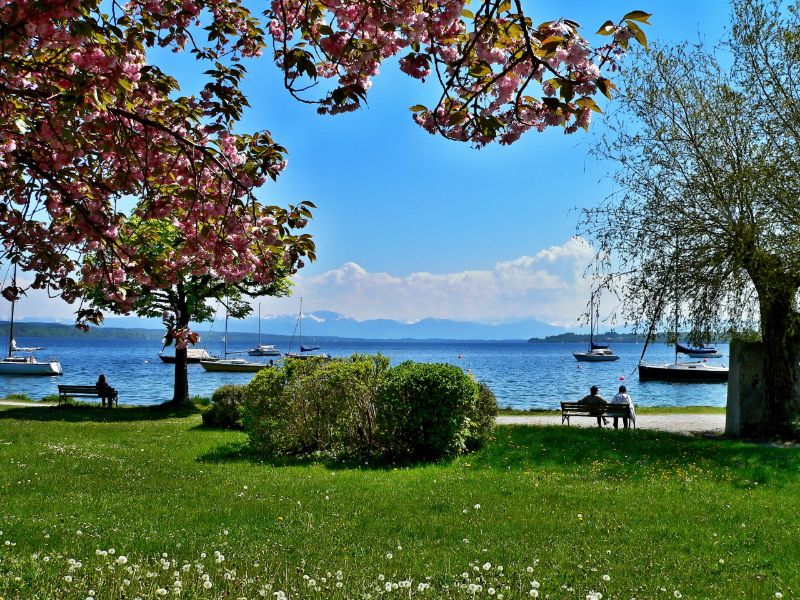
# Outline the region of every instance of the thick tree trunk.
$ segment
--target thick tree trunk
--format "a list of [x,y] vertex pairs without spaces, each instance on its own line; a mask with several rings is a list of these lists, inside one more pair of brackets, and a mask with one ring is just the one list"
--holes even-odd
[[[175,352],[174,389],[172,403],[177,405],[188,404],[189,400],[189,390],[187,360],[187,348],[179,349],[177,347]],[[176,325],[179,330],[188,327],[190,318],[188,312],[188,308],[183,298],[181,298],[178,305]]]
[[798,378],[800,374],[800,332],[798,328],[799,317],[794,304],[795,289],[775,289],[781,286],[775,286],[765,289],[758,289],[764,354],[763,373],[765,410],[763,423],[753,427],[753,431],[742,431],[744,435],[759,437],[770,437],[777,436],[787,438],[797,436],[791,425],[792,421],[800,416],[800,400],[797,396],[798,392]]

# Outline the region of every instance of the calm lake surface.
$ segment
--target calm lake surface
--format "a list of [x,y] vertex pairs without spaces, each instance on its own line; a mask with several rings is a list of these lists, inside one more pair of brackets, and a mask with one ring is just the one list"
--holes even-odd
[[[612,397],[620,384],[624,384],[638,406],[672,406],[693,405],[726,406],[727,383],[679,383],[639,382],[636,368],[644,345],[631,343],[614,345],[613,350],[621,357],[618,361],[603,363],[578,363],[572,355],[572,351],[586,351],[586,344],[503,342],[366,341],[325,342],[322,351],[337,356],[348,356],[355,352],[385,354],[395,364],[407,360],[451,363],[471,372],[493,390],[501,407],[526,408],[558,408],[559,401],[576,400],[586,394],[591,385],[599,386],[601,395],[607,399]],[[17,343],[46,347],[36,355],[41,361],[53,355],[60,359],[65,374],[60,377],[38,377],[0,376],[0,397],[17,392],[35,399],[57,393],[57,384],[93,384],[103,372],[112,386],[118,389],[120,404],[157,404],[171,399],[174,367],[162,363],[158,356],[160,344],[150,340],[57,338],[25,338]],[[223,383],[246,384],[254,374],[205,372],[200,365],[189,365],[190,395],[208,396]],[[672,347],[658,343],[648,346],[646,361],[653,363],[673,362],[674,358]],[[725,356],[712,362],[728,365],[728,344],[718,344],[718,348]],[[265,338],[263,343],[274,343],[283,350],[282,345]],[[221,349],[210,347],[208,352],[219,353]]]

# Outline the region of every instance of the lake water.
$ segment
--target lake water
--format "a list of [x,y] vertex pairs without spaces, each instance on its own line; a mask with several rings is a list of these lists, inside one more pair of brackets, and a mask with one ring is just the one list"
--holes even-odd
[[[639,382],[636,367],[643,348],[642,344],[617,344],[612,349],[621,357],[618,361],[602,363],[578,363],[571,352],[586,350],[586,344],[565,344],[509,342],[364,341],[326,342],[322,351],[337,356],[347,356],[355,352],[385,354],[395,364],[407,360],[451,363],[471,372],[493,390],[500,406],[518,408],[558,408],[559,401],[576,400],[586,394],[591,385],[599,386],[601,395],[610,400],[621,383],[625,384],[635,403],[640,406],[670,406],[693,405],[726,406],[727,383],[685,383]],[[99,373],[105,373],[110,385],[118,389],[120,404],[156,404],[171,399],[174,367],[162,363],[157,355],[161,345],[150,340],[55,338],[27,338],[17,343],[47,347],[36,355],[41,361],[54,354],[60,359],[65,374],[60,377],[36,377],[0,376],[0,398],[12,393],[21,393],[35,399],[57,393],[57,384],[94,384]],[[248,383],[253,373],[208,373],[199,365],[189,365],[190,395],[208,396],[223,383]],[[646,361],[654,363],[673,362],[673,349],[661,342],[648,346]],[[727,364],[728,346],[721,343],[718,347],[725,357],[711,362]],[[275,343],[267,338],[263,343]]]

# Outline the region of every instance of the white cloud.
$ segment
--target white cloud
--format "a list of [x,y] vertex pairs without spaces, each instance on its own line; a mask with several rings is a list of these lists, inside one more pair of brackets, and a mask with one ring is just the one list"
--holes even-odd
[[[293,297],[280,299],[271,298],[261,299],[263,318],[269,318],[269,314],[291,314],[297,312],[300,295],[304,297],[304,312],[327,310],[337,312],[359,320],[383,318],[412,322],[428,317],[489,322],[498,322],[527,318],[535,318],[555,325],[572,326],[585,308],[589,295],[590,282],[582,276],[594,255],[592,247],[582,238],[572,238],[563,244],[543,249],[533,254],[499,262],[491,270],[467,270],[451,273],[415,272],[402,277],[388,273],[371,273],[354,261],[315,276],[296,276]],[[68,305],[59,299],[48,299],[45,292],[29,291],[28,296],[17,304],[19,318],[73,319],[76,307]]]
[[[303,296],[305,310],[332,310],[358,319],[387,318],[412,322],[426,317],[497,322],[514,319],[535,318],[557,325],[575,325],[588,300],[589,282],[582,277],[594,254],[592,247],[583,239],[572,238],[562,245],[543,249],[535,254],[497,263],[491,270],[471,270],[440,274],[418,272],[402,277],[387,273],[371,273],[355,262],[348,262],[340,267],[312,277],[298,276],[295,282],[294,298],[288,302],[296,304],[298,296]],[[292,312],[286,300],[264,299],[261,306],[274,313]]]

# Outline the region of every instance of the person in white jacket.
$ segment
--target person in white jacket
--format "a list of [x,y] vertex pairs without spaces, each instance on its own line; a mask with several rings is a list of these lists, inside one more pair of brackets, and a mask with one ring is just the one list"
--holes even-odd
[[[610,403],[613,404],[627,404],[630,408],[630,419],[635,425],[635,411],[633,402],[630,396],[627,392],[626,386],[623,385],[619,386],[619,391],[613,398]],[[622,417],[623,421],[623,425],[625,429],[629,428],[629,417]],[[618,417],[614,417],[614,421],[613,425],[616,430],[618,427]]]

